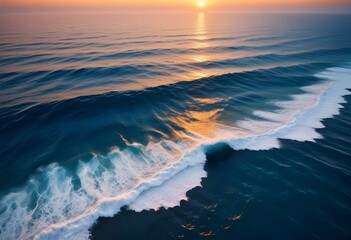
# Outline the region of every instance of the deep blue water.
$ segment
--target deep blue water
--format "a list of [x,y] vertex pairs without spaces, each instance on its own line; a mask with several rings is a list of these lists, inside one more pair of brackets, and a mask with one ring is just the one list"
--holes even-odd
[[349,15],[212,14],[208,13],[160,14],[25,13],[0,15],[0,239],[200,239],[209,237],[215,239],[351,239],[351,108],[351,29]]

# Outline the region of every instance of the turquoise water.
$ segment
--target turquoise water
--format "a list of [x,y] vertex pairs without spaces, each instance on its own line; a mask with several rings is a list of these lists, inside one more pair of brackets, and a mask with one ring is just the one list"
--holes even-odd
[[70,13],[40,14],[1,14],[0,62],[0,239],[195,239],[209,237],[217,239],[349,239],[351,235],[349,220],[351,214],[350,139],[351,39],[348,15],[281,15],[189,13],[185,14],[104,14]]

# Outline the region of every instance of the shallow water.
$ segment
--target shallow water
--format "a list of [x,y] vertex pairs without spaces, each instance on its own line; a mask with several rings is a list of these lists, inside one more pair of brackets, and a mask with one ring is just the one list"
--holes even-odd
[[90,237],[100,239],[152,239],[212,237],[217,239],[248,238],[272,239],[289,238],[348,239],[351,235],[349,223],[351,195],[350,176],[350,101],[351,78],[351,39],[348,15],[274,15],[189,13],[185,14],[102,14],[71,13],[67,14],[5,14],[1,15],[0,56],[0,198],[0,237],[6,239],[85,239]]

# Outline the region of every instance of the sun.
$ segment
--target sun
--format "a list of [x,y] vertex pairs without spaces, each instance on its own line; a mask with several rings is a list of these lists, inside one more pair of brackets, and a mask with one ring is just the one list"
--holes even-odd
[[205,2],[204,1],[200,1],[198,4],[200,8],[203,8],[205,6]]

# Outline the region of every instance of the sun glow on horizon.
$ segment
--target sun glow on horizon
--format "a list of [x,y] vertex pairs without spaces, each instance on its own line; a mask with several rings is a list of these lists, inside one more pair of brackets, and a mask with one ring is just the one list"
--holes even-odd
[[34,9],[39,8],[72,8],[76,9],[97,8],[95,9],[119,8],[125,10],[133,9],[146,10],[161,10],[165,9],[176,10],[194,10],[194,8],[201,9],[200,11],[207,9],[210,11],[215,11],[222,10],[229,11],[252,10],[256,11],[263,10],[273,11],[278,10],[312,10],[342,9],[351,10],[351,0],[286,0],[282,1],[274,0],[191,0],[193,1],[185,0],[147,0],[149,1],[141,0],[88,0],[18,0],[0,0],[0,7],[4,6],[5,8],[30,7]]

